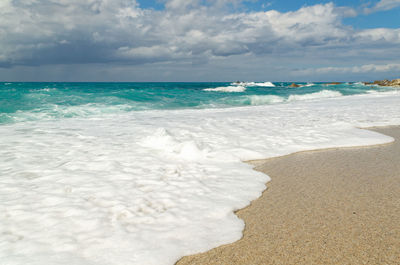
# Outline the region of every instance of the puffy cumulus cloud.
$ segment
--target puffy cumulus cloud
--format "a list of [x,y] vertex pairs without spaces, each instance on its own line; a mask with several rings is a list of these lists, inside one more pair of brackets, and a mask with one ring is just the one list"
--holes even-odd
[[360,31],[355,34],[356,37],[363,41],[381,42],[385,42],[390,43],[397,45],[400,43],[400,29],[391,29],[379,28],[377,29],[371,29]]
[[[400,30],[384,29],[356,30],[342,24],[342,18],[356,15],[352,8],[338,7],[331,3],[304,7],[295,11],[283,13],[272,10],[264,12],[232,12],[224,6],[237,5],[244,1],[236,0],[169,0],[165,1],[165,9],[160,11],[141,8],[135,0],[1,0],[0,7],[0,66],[7,67],[18,66],[107,64],[112,65],[138,65],[167,63],[169,68],[173,64],[204,64],[217,65],[219,60],[223,59],[235,62],[242,60],[253,60],[255,68],[263,67],[266,63],[304,64],[305,56],[319,63],[359,58],[371,58],[377,55],[391,55],[399,52]],[[385,54],[379,53],[384,50]]]
[[400,0],[381,0],[374,5],[375,6],[365,8],[364,11],[367,14],[375,12],[382,11],[390,10],[399,6],[400,6]]
[[247,19],[242,20],[252,20],[252,25],[257,25],[260,33],[265,25],[268,25],[273,34],[269,35],[273,38],[278,38],[294,45],[312,45],[325,44],[335,39],[336,40],[340,41],[348,36],[348,30],[340,24],[340,17],[333,4],[319,5],[301,8],[300,10],[294,12],[280,13],[276,11],[271,11],[246,15]]
[[[7,1],[0,10],[0,44],[2,48],[0,52],[3,65],[24,64],[71,63],[86,63],[111,60],[115,58],[111,52],[119,47],[121,42],[130,42],[141,33],[144,21],[139,21],[133,25],[129,22],[143,16],[142,11],[134,0],[120,0],[116,1],[106,0],[91,0],[87,1],[71,0],[17,0]],[[128,26],[138,28],[127,32]],[[127,33],[131,33],[128,39]]]

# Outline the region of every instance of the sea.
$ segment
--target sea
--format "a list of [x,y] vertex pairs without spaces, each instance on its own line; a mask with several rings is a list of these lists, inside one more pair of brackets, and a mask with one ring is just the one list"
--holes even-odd
[[201,252],[241,239],[245,223],[233,213],[261,195],[270,179],[267,175],[255,171],[245,161],[281,156],[300,151],[324,148],[358,146],[389,143],[393,138],[361,128],[373,126],[400,125],[400,89],[393,87],[383,87],[358,83],[297,83],[299,87],[292,87],[290,82],[263,82],[191,83],[30,83],[0,82],[0,263],[10,265],[136,265],[172,265],[183,256]]

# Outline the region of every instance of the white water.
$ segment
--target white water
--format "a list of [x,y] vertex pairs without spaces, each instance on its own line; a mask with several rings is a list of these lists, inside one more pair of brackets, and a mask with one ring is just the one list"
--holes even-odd
[[300,85],[300,87],[308,87],[315,86],[315,84],[313,83],[308,83],[304,85]]
[[133,112],[115,115],[101,114],[89,119],[74,118],[0,126],[0,264],[15,265],[52,265],[56,264],[93,265],[155,265],[172,264],[182,256],[199,252],[240,239],[244,224],[232,213],[260,195],[269,178],[240,161],[283,155],[302,150],[331,147],[364,145],[391,142],[392,138],[377,133],[355,128],[376,125],[400,124],[400,92],[395,92],[293,102],[266,106],[220,109]]
[[275,85],[273,83],[269,82],[259,82],[261,83],[253,82],[247,82],[243,83],[244,85],[245,86],[251,86],[249,87],[253,86],[266,87],[275,87]]
[[287,100],[283,97],[272,95],[251,95],[247,96],[243,96],[250,99],[250,101],[251,105],[255,106],[256,105],[261,105],[277,103],[281,103]]
[[254,86],[263,87],[275,87],[275,85],[271,82],[234,82],[236,83],[231,83],[232,86],[236,86],[249,87],[256,87]]
[[318,92],[300,95],[290,95],[288,99],[288,101],[296,101],[307,100],[324,98],[339,97],[343,96],[342,95],[339,91],[323,90]]
[[237,86],[230,86],[222,87],[210,88],[204,89],[204,91],[208,91],[223,92],[244,92],[246,89],[246,87],[239,85]]
[[[236,101],[241,104],[248,102],[253,106],[271,104],[298,101],[305,101],[316,100],[326,98],[339,97],[344,96],[340,92],[336,91],[327,90],[323,90],[318,92],[305,94],[295,95],[296,94],[291,95],[287,98],[281,96],[271,95],[246,95],[238,97],[235,99],[230,99],[230,103]],[[369,94],[373,92],[367,91]]]

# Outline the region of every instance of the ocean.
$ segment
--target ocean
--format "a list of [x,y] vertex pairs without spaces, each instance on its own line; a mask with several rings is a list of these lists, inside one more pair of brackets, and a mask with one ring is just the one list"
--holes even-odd
[[89,117],[102,114],[125,113],[135,111],[156,110],[191,109],[210,109],[273,104],[321,98],[335,97],[386,91],[391,90],[390,88],[365,86],[360,83],[345,83],[338,85],[328,85],[321,83],[300,83],[301,87],[297,88],[290,87],[291,83],[251,82],[243,83],[0,83],[0,124],[62,118]]
[[241,239],[244,223],[234,215],[234,211],[244,207],[260,196],[270,178],[242,161],[273,157],[311,149],[379,144],[394,141],[391,137],[359,128],[371,126],[400,125],[400,89],[391,87],[367,86],[361,83],[328,84],[324,83],[298,83],[300,87],[290,87],[291,83],[275,82],[205,83],[0,83],[0,260],[7,265],[27,264],[34,265],[67,264],[82,265],[173,264],[182,256],[196,253]]

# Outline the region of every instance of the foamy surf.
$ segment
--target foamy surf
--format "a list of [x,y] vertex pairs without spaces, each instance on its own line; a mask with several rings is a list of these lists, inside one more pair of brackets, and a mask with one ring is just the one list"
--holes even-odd
[[[305,101],[316,100],[325,98],[338,97],[342,97],[343,95],[337,91],[324,90],[319,92],[313,93],[304,94],[290,95],[288,97],[272,95],[246,95],[233,99],[225,99],[221,100],[221,103],[231,104],[235,103],[238,105],[250,105],[254,106],[263,105],[283,103],[298,101]],[[365,92],[370,93],[369,90]]]
[[204,91],[224,92],[244,92],[246,89],[246,87],[239,85],[235,86],[227,86],[223,87],[209,88],[204,89]]
[[[245,224],[232,213],[236,210],[244,207],[261,194],[269,177],[254,170],[242,161],[272,157],[310,149],[387,143],[394,139],[377,133],[355,128],[368,126],[400,124],[400,92],[390,92],[337,97],[333,92],[322,92],[334,97],[315,95],[300,99],[279,104],[223,109],[194,109],[100,112],[85,114],[83,108],[108,107],[104,105],[81,105],[81,114],[70,118],[60,117],[0,125],[0,233],[2,237],[0,245],[0,259],[4,264],[13,265],[27,264],[36,265],[70,264],[79,265],[95,264],[100,265],[142,264],[155,265],[173,264],[182,256],[196,253],[240,239]],[[262,104],[266,98],[253,98]],[[279,96],[278,101],[287,97]]]
[[275,87],[275,85],[271,82],[234,82],[236,83],[231,83],[231,85],[235,86],[252,87]]
[[258,95],[254,95],[250,96],[246,96],[250,99],[250,105],[254,105],[252,106],[259,105],[264,105],[269,104],[280,103],[285,102],[285,98],[279,96],[269,95],[262,96]]
[[302,94],[295,95],[291,95],[288,97],[288,101],[293,101],[310,100],[324,98],[339,97],[343,96],[340,92],[336,91],[327,90],[323,90],[318,92],[306,94],[300,95]]
[[300,85],[300,87],[311,87],[316,85],[313,83],[308,83],[304,85]]

